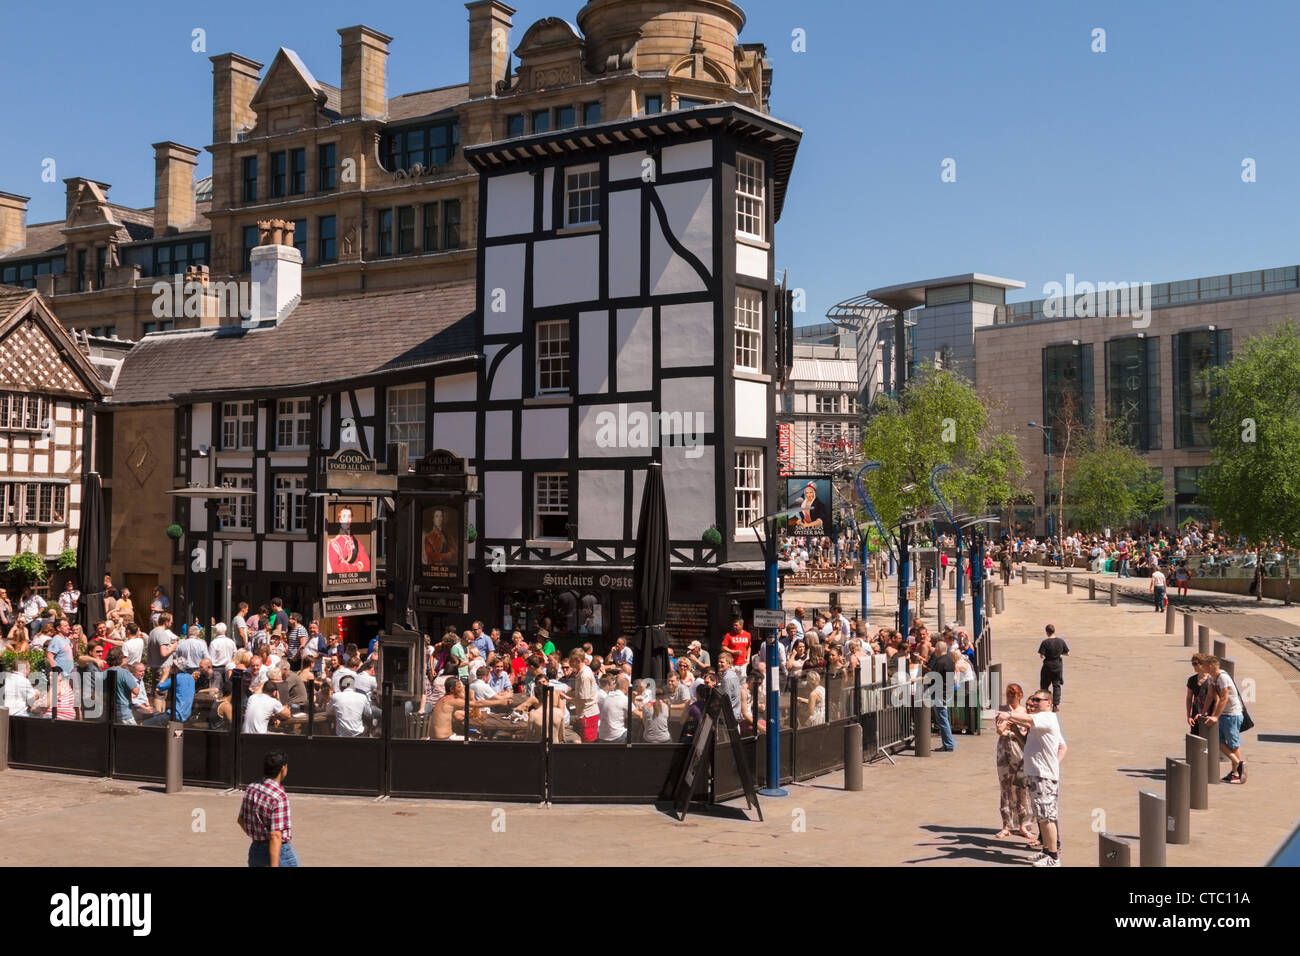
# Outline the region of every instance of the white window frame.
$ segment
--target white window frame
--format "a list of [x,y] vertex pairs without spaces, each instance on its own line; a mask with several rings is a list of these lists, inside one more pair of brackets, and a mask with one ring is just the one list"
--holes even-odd
[[568,530],[562,535],[543,535],[543,518],[548,517],[563,516],[567,522],[570,513],[568,487],[569,475],[565,472],[546,472],[535,474],[533,484],[533,539],[538,540],[568,540]]
[[736,154],[736,234],[760,241],[765,241],[766,170],[764,161],[744,154]]
[[602,210],[600,183],[600,168],[598,163],[568,168],[565,171],[565,227],[600,225]]
[[56,482],[25,481],[21,482],[5,482],[0,485],[0,525],[36,526],[43,527],[66,527],[68,523],[68,485]]
[[[572,385],[571,346],[571,331],[569,319],[539,321],[535,327],[536,342],[535,347],[535,396],[571,395]],[[562,336],[554,333],[562,332]]]
[[311,447],[311,399],[306,397],[298,398],[281,399],[277,401],[276,434],[276,448],[281,449],[299,450]]
[[273,526],[276,533],[295,534],[303,534],[307,532],[308,501],[306,476],[302,474],[282,474],[274,475],[274,493]]
[[734,334],[735,338],[734,361],[736,369],[758,373],[762,372],[764,297],[761,292],[738,286],[736,290],[734,317]]
[[415,463],[425,455],[426,412],[426,388],[424,382],[387,388],[386,401],[387,442],[404,442],[408,450],[408,460]]
[[[253,522],[253,504],[257,495],[241,495],[218,500],[220,505],[230,505],[232,513],[230,518],[219,518],[219,528],[223,531],[252,531],[254,527]],[[222,481],[231,488],[253,490],[255,487],[252,473],[243,473],[228,473],[222,476]]]
[[840,407],[840,397],[836,394],[817,394],[815,397],[814,409],[816,414],[839,414],[841,410]]
[[48,396],[5,391],[0,393],[0,429],[13,431],[44,432],[52,420],[54,404]]
[[250,450],[254,447],[256,436],[256,403],[252,401],[233,401],[222,403],[222,450]]
[[734,488],[733,515],[737,536],[748,536],[754,534],[750,523],[763,516],[764,486],[764,450],[760,448],[737,447],[734,454],[733,469]]

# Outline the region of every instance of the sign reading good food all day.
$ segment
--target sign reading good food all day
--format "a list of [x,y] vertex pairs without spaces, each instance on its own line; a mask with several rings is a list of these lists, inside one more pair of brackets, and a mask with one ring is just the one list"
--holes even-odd
[[369,457],[354,449],[343,449],[325,460],[325,472],[340,472],[360,474],[374,474],[377,469],[375,459]]

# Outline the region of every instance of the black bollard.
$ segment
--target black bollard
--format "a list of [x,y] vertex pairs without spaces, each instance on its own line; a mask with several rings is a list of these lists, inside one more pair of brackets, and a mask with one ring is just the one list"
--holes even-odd
[[844,790],[849,791],[861,791],[863,787],[863,733],[861,724],[854,720],[845,725],[844,740]]
[[914,755],[920,758],[927,758],[931,756],[931,718],[931,708],[929,702],[923,699],[914,709],[915,750]]

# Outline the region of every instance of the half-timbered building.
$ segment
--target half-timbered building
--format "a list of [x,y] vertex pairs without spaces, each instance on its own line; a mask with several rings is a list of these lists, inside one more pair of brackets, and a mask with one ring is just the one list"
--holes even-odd
[[55,562],[64,551],[75,548],[79,525],[81,482],[94,403],[108,391],[93,364],[36,291],[0,285],[0,561],[27,551],[45,559],[49,576],[41,588],[46,591],[55,579]]

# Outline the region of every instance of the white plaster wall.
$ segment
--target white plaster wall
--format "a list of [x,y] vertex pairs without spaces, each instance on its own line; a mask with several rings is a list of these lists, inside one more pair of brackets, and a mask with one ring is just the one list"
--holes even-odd
[[713,140],[704,140],[699,142],[670,146],[662,151],[662,173],[669,174],[699,168],[712,168],[713,160]]
[[295,573],[304,572],[315,572],[317,568],[317,546],[310,542],[292,542]]
[[522,325],[524,290],[525,246],[521,244],[488,247],[485,254],[484,279],[484,331],[488,334],[520,332]]
[[739,438],[754,438],[765,439],[767,435],[767,385],[738,379],[734,381],[735,389],[735,404],[736,414],[735,435]]
[[488,201],[486,230],[488,238],[523,233],[531,233],[533,225],[534,180],[531,173],[523,172],[493,177],[488,180]]
[[584,470],[579,472],[579,487],[578,536],[584,539],[623,539],[623,499],[626,473],[622,470]]
[[579,345],[578,394],[606,393],[609,386],[609,360],[608,356],[609,334],[608,313],[604,311],[594,312],[584,312],[579,315],[578,330]]
[[688,449],[671,447],[663,449],[664,492],[667,500],[670,538],[698,541],[704,530],[716,522],[715,503],[716,480],[713,455],[707,454],[694,458],[688,456]]
[[652,309],[618,309],[617,318],[617,387],[620,392],[648,390],[652,387],[653,346],[653,318]]
[[358,412],[362,417],[369,417],[374,415],[375,409],[375,390],[372,388],[365,388],[356,390],[356,401]]
[[[598,433],[605,420],[603,415],[611,415],[616,423],[620,417],[620,404],[582,406],[579,410],[578,435],[578,456],[583,457],[601,457],[612,458],[632,456],[646,456],[651,451],[647,448],[601,447],[597,440]],[[634,413],[639,412],[648,416],[652,410],[651,404],[647,402],[626,403],[626,409],[621,416],[625,420]],[[623,436],[617,436],[620,442]]]
[[211,406],[207,404],[192,406],[191,434],[192,448],[197,449],[204,444],[212,448],[215,444],[212,437],[212,421]]
[[[521,397],[522,381],[522,347],[516,346],[500,363],[492,383],[490,400],[516,400]],[[485,352],[489,369],[496,354],[506,345],[486,346]]]
[[743,243],[736,243],[736,273],[767,280],[769,272],[768,265],[769,255],[768,251]]
[[282,572],[287,570],[287,542],[281,541],[264,541],[263,546],[261,571],[273,572],[278,571]]
[[655,188],[667,215],[669,224],[676,238],[701,261],[706,271],[711,275],[713,266],[712,204],[712,183],[706,179],[663,185]]
[[574,302],[588,302],[599,296],[599,266],[600,236],[596,233],[535,242],[534,246],[533,303],[537,308]]
[[707,291],[704,282],[692,266],[676,254],[664,236],[657,215],[651,215],[649,228],[650,238],[650,265],[649,269],[650,291],[654,296]]
[[476,432],[475,425],[476,413],[472,411],[464,412],[443,412],[435,414],[433,426],[433,439],[435,448],[444,448],[466,458],[472,458],[476,451]]
[[521,441],[521,457],[526,460],[537,459],[568,458],[569,452],[569,409],[565,407],[555,408],[531,408],[522,410]]
[[662,306],[660,310],[660,361],[664,368],[715,364],[714,331],[714,306],[712,302],[686,304]]
[[701,377],[663,379],[660,409],[666,413],[677,413],[691,417],[681,419],[685,435],[699,437],[714,430],[714,379]]
[[610,156],[608,177],[611,181],[640,178],[643,172],[643,162],[649,155],[643,151],[635,151],[628,153]]
[[609,251],[609,287],[611,296],[618,297],[636,296],[640,294],[641,222],[641,201],[640,192],[636,190],[609,193],[608,207]]
[[457,375],[441,376],[435,379],[434,394],[435,402],[471,402],[476,400],[477,374],[472,372]]
[[518,472],[486,472],[483,481],[484,494],[483,505],[485,538],[523,538],[522,513],[522,474]]
[[485,413],[485,454],[488,459],[513,459],[513,413],[507,410],[494,410]]

